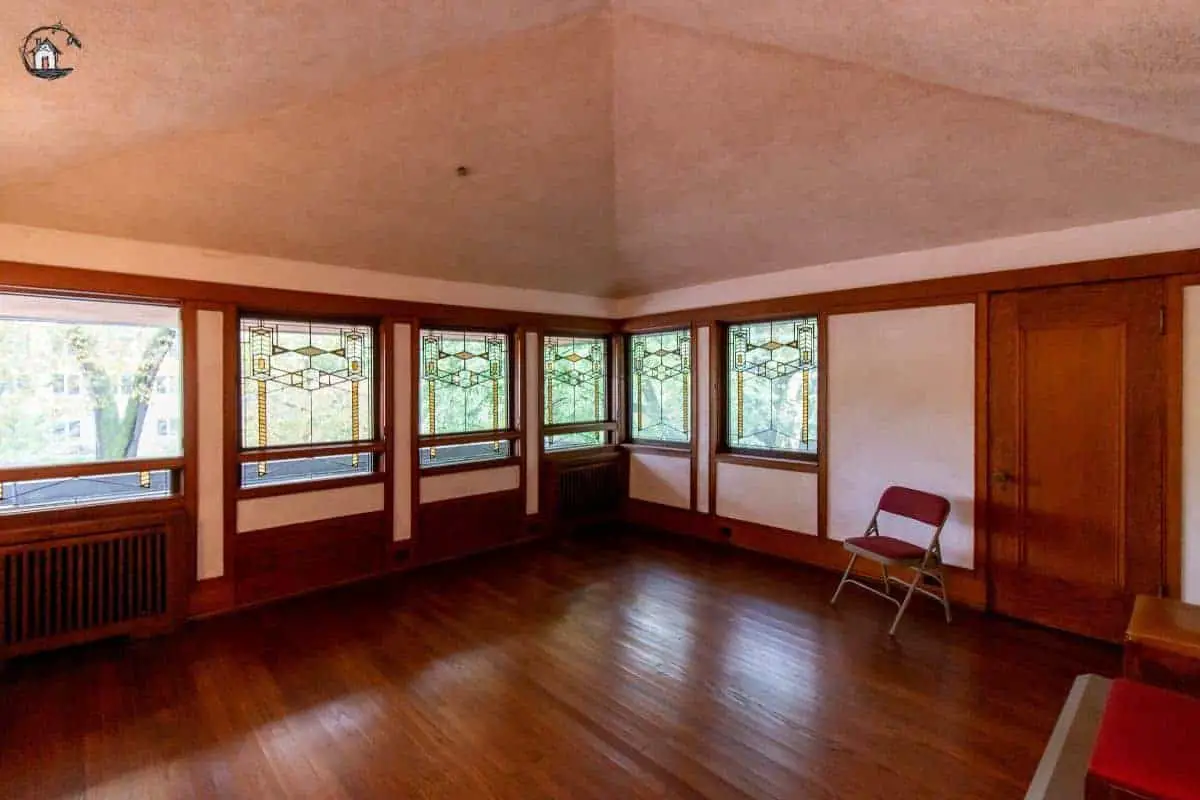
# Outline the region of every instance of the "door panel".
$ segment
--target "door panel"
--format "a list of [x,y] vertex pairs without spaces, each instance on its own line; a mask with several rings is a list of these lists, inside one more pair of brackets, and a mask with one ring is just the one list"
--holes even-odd
[[991,562],[989,566],[991,605],[998,612],[1116,642],[1121,638],[1135,593],[1157,593],[1162,569],[1163,414],[1162,339],[1160,334],[1161,282],[1137,281],[1082,287],[1010,293],[994,297],[990,307],[989,418]]

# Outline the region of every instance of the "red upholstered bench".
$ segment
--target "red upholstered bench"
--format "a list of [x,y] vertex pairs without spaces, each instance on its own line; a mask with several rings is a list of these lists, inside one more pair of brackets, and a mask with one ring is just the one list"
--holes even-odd
[[1090,800],[1117,798],[1153,798],[1157,800],[1200,800],[1200,700],[1160,688],[1123,679],[1113,681],[1089,765],[1086,797]]

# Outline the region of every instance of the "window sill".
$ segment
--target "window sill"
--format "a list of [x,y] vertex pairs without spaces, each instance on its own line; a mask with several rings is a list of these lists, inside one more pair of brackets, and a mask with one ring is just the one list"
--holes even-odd
[[[55,526],[55,536],[69,537],[80,534],[76,527],[83,529],[109,523],[113,520],[132,518],[148,519],[152,517],[184,511],[184,503],[181,494],[167,497],[151,498],[136,500],[122,500],[84,505],[77,505],[24,510],[14,509],[0,513],[0,533],[17,535],[26,530],[43,529],[47,526]],[[3,544],[11,544],[15,541],[4,541]]]
[[735,465],[814,474],[819,471],[819,463],[814,460],[804,460],[791,458],[773,457],[724,452],[716,454],[715,459],[718,463],[725,463]]
[[681,458],[691,458],[692,454],[691,444],[682,444],[676,445],[665,443],[633,442],[621,443],[622,448],[631,452],[653,454]]
[[419,471],[420,477],[431,477],[452,474],[510,467],[519,465],[521,461],[520,457],[514,456],[510,458],[475,461],[442,465],[419,465]]
[[244,500],[314,492],[383,482],[385,478],[384,473],[378,472],[365,475],[356,475],[339,478],[319,479],[239,488],[236,493],[236,500]]

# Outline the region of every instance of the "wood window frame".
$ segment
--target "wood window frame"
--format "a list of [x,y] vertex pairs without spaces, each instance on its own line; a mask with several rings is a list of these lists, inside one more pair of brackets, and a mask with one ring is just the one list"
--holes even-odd
[[[588,330],[553,329],[543,331],[539,339],[541,346],[539,356],[539,386],[541,425],[541,440],[540,449],[544,458],[555,460],[569,460],[572,455],[593,453],[616,448],[624,438],[625,427],[622,422],[624,405],[623,399],[625,387],[624,374],[624,336]],[[606,393],[605,412],[606,418],[600,421],[551,424],[546,423],[546,396],[545,347],[546,339],[560,337],[603,340],[606,344],[605,375]],[[598,444],[559,449],[548,449],[545,445],[546,439],[551,436],[590,432],[605,431],[605,440]]]
[[[228,346],[234,358],[229,370],[234,377],[233,396],[235,450],[233,456],[235,499],[250,499],[332,489],[347,486],[384,482],[386,470],[385,458],[389,431],[384,424],[387,393],[384,385],[391,377],[381,369],[386,362],[385,348],[391,343],[383,329],[383,319],[348,315],[299,314],[294,311],[277,311],[266,308],[240,306],[234,310],[231,328],[233,337]],[[245,379],[242,373],[242,333],[244,320],[257,317],[261,320],[323,325],[347,325],[370,328],[373,333],[371,392],[373,436],[368,440],[323,443],[315,445],[277,445],[260,448],[244,447],[244,417],[243,392]],[[368,452],[374,456],[371,471],[366,473],[306,479],[249,486],[243,485],[241,464],[268,461],[294,460],[351,454]]]
[[[649,438],[635,438],[633,422],[634,406],[632,398],[624,397],[623,420],[625,435],[620,444],[632,451],[654,452],[689,457],[697,440],[696,429],[696,406],[699,391],[695,378],[696,366],[699,354],[696,329],[694,325],[671,325],[640,330],[627,331],[615,338],[621,339],[625,355],[631,352],[633,337],[669,333],[687,333],[689,337],[690,360],[689,379],[689,439],[681,442]],[[633,381],[631,360],[626,355],[624,392],[631,390]]]
[[[175,309],[179,315],[181,452],[179,456],[10,467],[0,467],[0,482],[18,482],[168,471],[171,490],[169,496],[102,500],[93,503],[0,511],[0,530],[70,521],[78,518],[109,517],[147,509],[176,509],[184,506],[194,493],[187,490],[189,478],[195,474],[194,439],[188,422],[194,415],[195,369],[195,310],[190,304],[177,298],[113,294],[88,289],[62,290],[17,283],[13,285],[0,285],[0,295],[17,295],[55,300],[74,300],[123,305],[157,306]],[[64,375],[64,394],[67,389]]]
[[[809,310],[766,316],[714,322],[710,336],[718,340],[711,349],[713,356],[710,370],[719,370],[719,379],[713,381],[714,390],[709,400],[716,412],[712,416],[716,426],[712,458],[713,462],[805,473],[819,474],[823,469],[823,453],[827,437],[827,383],[822,373],[827,361],[828,313]],[[739,447],[730,445],[728,396],[730,380],[729,363],[729,329],[736,325],[749,325],[802,319],[813,318],[817,325],[817,385],[818,407],[815,423],[817,427],[817,452],[809,454],[797,451]]]
[[[520,328],[511,326],[495,327],[430,320],[421,320],[414,327],[414,361],[412,373],[416,398],[413,411],[413,461],[416,474],[424,477],[505,467],[522,464],[521,449],[523,438],[519,405],[523,396],[521,387],[514,387],[522,362],[518,350],[523,344]],[[420,402],[423,383],[421,376],[423,365],[420,358],[422,337],[425,330],[505,335],[507,342],[507,427],[497,430],[431,435],[420,435],[420,413],[416,403]],[[436,465],[421,465],[419,452],[426,447],[482,443],[507,440],[512,443],[508,457],[497,459],[483,459]]]

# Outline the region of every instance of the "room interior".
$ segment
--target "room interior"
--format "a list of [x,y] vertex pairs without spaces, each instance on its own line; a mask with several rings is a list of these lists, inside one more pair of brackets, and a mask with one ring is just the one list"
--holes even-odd
[[[0,82],[0,347],[0,629],[0,765],[4,796],[777,797],[1082,797],[1087,753],[1113,745],[1105,704],[1154,707],[1139,691],[1200,692],[1200,403],[1200,7],[1195,0],[1080,2],[593,0],[415,3],[68,2],[53,12],[24,0],[0,8],[0,25],[15,40],[58,21],[83,43],[60,48],[74,71],[42,81],[13,59]],[[946,498],[950,510],[937,539],[953,621],[918,595],[889,636],[896,608],[859,592],[828,602],[884,490],[897,484]],[[134,409],[134,431],[113,451],[101,394]],[[138,331],[170,334],[117,352],[86,354],[77,330],[120,344]],[[888,518],[885,532],[924,551],[930,536]],[[51,355],[10,330],[66,337]],[[1194,743],[1200,716],[1173,726]],[[1156,765],[1153,781],[1189,765]]]

